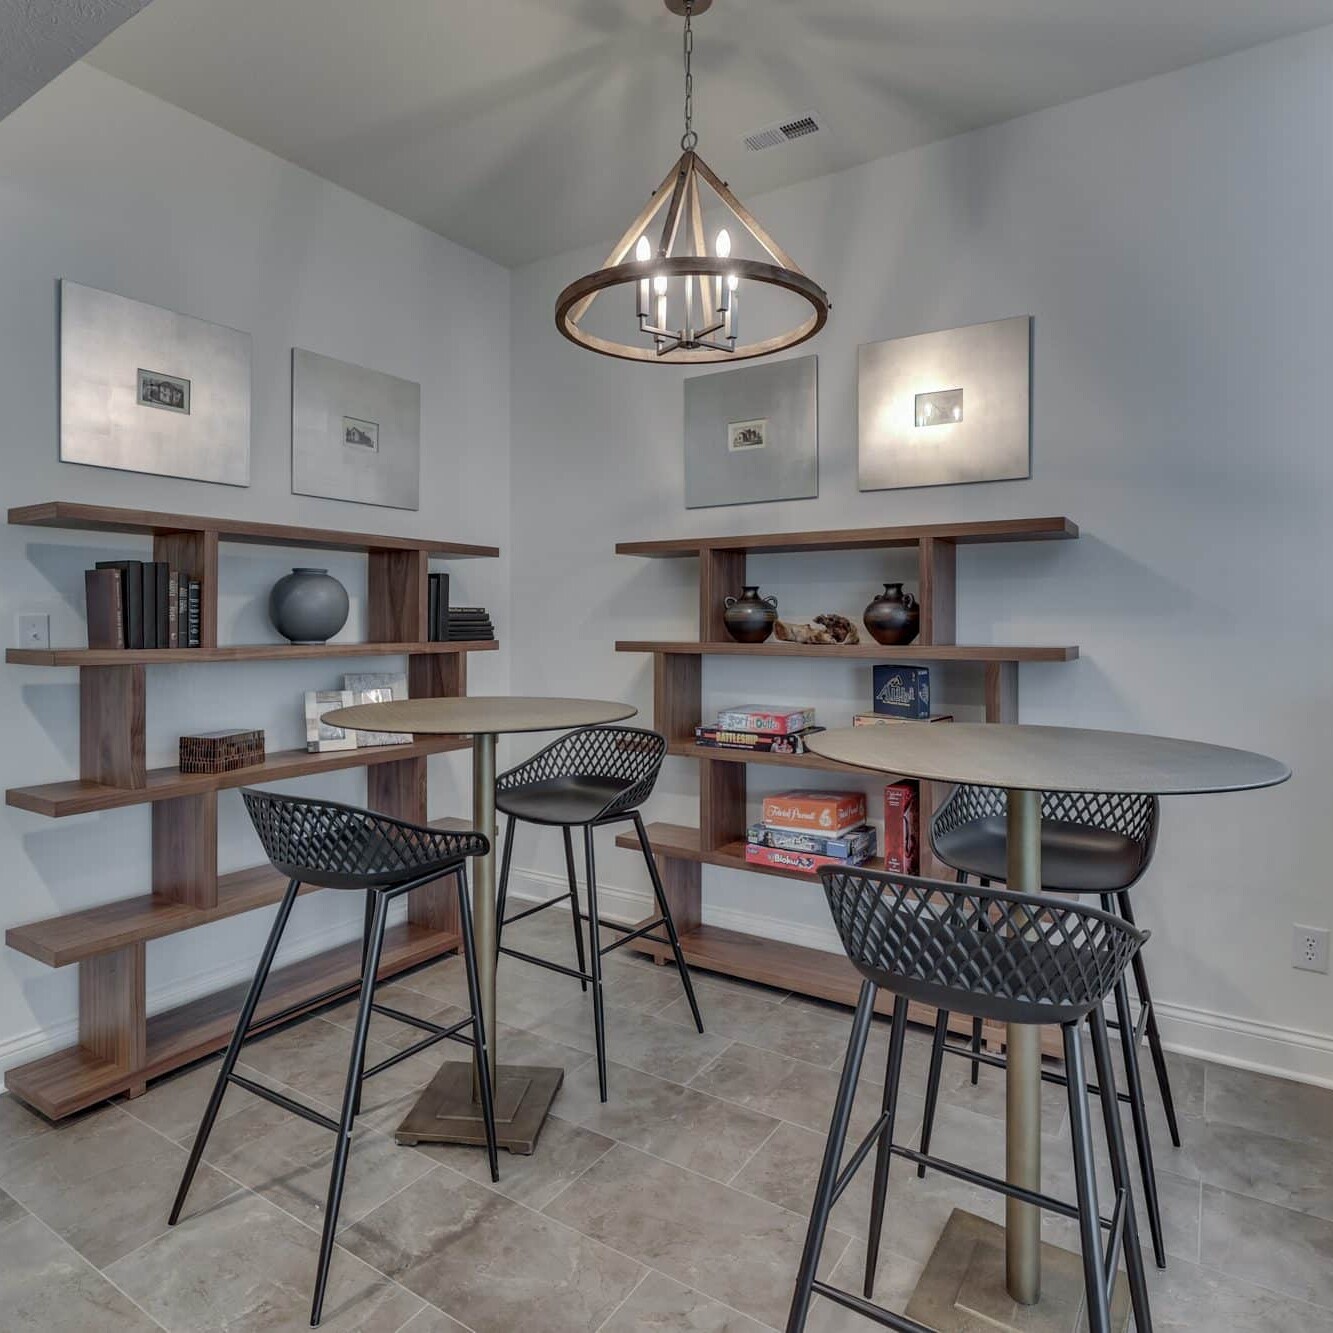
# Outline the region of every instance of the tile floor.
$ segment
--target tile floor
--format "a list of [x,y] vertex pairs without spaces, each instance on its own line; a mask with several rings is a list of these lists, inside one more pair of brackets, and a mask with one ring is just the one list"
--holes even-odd
[[[442,1058],[436,1047],[370,1082],[355,1139],[323,1327],[337,1332],[626,1333],[637,1330],[751,1333],[782,1327],[850,1019],[846,1010],[702,975],[696,979],[709,1033],[695,1034],[673,973],[621,952],[607,960],[611,1102],[597,1101],[590,1007],[568,979],[506,959],[500,975],[501,1042],[506,1061],[563,1065],[568,1074],[535,1156],[501,1158],[501,1182],[490,1185],[481,1152],[452,1148],[401,1149],[389,1135]],[[56,1128],[0,1096],[0,1328],[6,1332],[301,1329],[306,1325],[332,1137],[237,1088],[229,1091],[181,1226],[167,1230],[165,1216],[216,1067],[213,1061]],[[1171,1060],[1185,1147],[1172,1150],[1150,1080],[1169,1268],[1149,1271],[1156,1329],[1333,1333],[1333,1093],[1176,1057]],[[1002,1217],[997,1197],[895,1164],[877,1298],[902,1309],[952,1207]],[[335,1111],[346,1061],[350,1007],[345,1004],[246,1048],[249,1073]],[[1003,1161],[1003,1076],[983,1068],[980,1087],[969,1085],[965,1061],[949,1059],[934,1149],[997,1170]],[[441,1021],[458,1015],[465,983],[455,958],[385,988],[385,1001]],[[824,1267],[852,1286],[868,1204],[868,1171],[856,1180],[835,1213]],[[1062,1090],[1047,1088],[1046,1188],[1073,1198]],[[552,912],[514,928],[526,947],[571,957],[567,919]],[[928,1041],[914,1030],[907,1053],[903,1128],[919,1125]],[[886,1025],[877,1024],[854,1128],[873,1119],[887,1042]],[[856,1333],[868,1323],[817,1301],[810,1333]],[[369,1061],[410,1042],[412,1034],[376,1016]],[[1051,1219],[1046,1237],[1073,1248],[1072,1225]]]

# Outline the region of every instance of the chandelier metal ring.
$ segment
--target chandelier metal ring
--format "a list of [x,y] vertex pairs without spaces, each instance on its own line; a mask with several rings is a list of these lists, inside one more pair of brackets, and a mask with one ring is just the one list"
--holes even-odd
[[[557,299],[555,319],[561,333],[576,344],[609,356],[638,361],[696,364],[721,361],[738,361],[767,355],[802,343],[817,334],[827,322],[830,306],[824,290],[800,271],[754,260],[720,259],[708,256],[683,255],[668,258],[626,262],[598,269],[570,283]],[[737,346],[734,351],[709,348],[689,349],[679,348],[661,355],[654,347],[620,343],[594,334],[581,327],[574,315],[577,308],[607,289],[658,277],[713,277],[724,280],[729,276],[781,288],[807,300],[813,311],[798,327],[767,339]]]

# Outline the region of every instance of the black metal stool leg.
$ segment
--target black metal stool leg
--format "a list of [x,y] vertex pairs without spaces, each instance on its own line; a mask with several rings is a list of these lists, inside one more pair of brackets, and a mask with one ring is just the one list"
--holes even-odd
[[[972,1021],[972,1033],[971,1048],[974,1054],[980,1054],[982,1046],[983,1032],[983,1020],[979,1017],[974,1017]],[[971,1068],[970,1079],[972,1085],[977,1086],[979,1079],[980,1060],[974,1059],[970,1063]]]
[[819,1260],[833,1204],[833,1196],[845,1143],[878,988],[868,980],[863,981],[850,1035],[814,1200],[786,1329],[788,1333],[803,1333],[806,1322]]
[[168,1219],[169,1225],[176,1224],[205,1149],[242,1046],[250,1026],[299,889],[299,881],[293,879],[289,883],[276,915],[258,967],[221,1064],[217,1078],[198,1131]]
[[864,1278],[864,1294],[867,1300],[872,1297],[879,1253],[891,1158],[890,1148],[894,1130],[908,1015],[908,1000],[899,995],[895,1000],[882,1106],[885,1123],[877,1144],[870,1221],[867,1236],[867,1254]]
[[473,942],[474,938],[466,870],[461,868],[456,877],[460,921],[465,947],[465,969],[469,994],[469,1004],[473,1018],[474,1060],[481,1100],[489,1167],[493,1183],[499,1180],[497,1139],[494,1110],[494,1091],[490,1078],[489,1035],[486,1031],[481,1008],[479,979]]
[[360,996],[346,1083],[328,1189],[311,1315],[312,1327],[319,1324],[335,1238],[353,1126],[364,1065],[365,1047],[369,1029],[388,906],[388,894],[376,893],[370,940],[363,966]]
[[[1139,1003],[1147,1009],[1146,1036],[1154,1067],[1172,1142],[1175,1147],[1181,1147],[1181,1139],[1168,1068],[1162,1045],[1142,950],[1135,954],[1132,964]],[[1128,924],[1137,927],[1128,891],[1120,891],[1116,896],[1119,913]]]
[[1127,984],[1123,972],[1117,982],[1114,993],[1116,1010],[1137,1152],[1144,1189],[1144,1198],[1156,1265],[1159,1269],[1167,1267],[1150,1134],[1143,1094],[1134,1026],[1129,1004]]
[[[573,930],[579,973],[587,973],[587,968],[582,928],[571,828],[566,824],[562,829],[571,902]],[[589,985],[585,977],[580,977],[581,989],[586,993]]]
[[636,810],[632,816],[638,838],[649,872],[659,910],[662,916],[682,983],[698,1032],[702,1034],[705,1030],[689,971],[685,961],[672,915],[641,816]]
[[1074,1161],[1081,1247],[1086,1289],[1088,1333],[1111,1333],[1108,1285],[1104,1272],[1095,1162],[1092,1145],[1086,1076],[1079,1023],[1062,1026],[1067,1079],[1067,1088]]
[[593,825],[584,825],[585,856],[589,907],[588,916],[596,1052],[598,1071],[600,1101],[604,1103],[608,1101],[605,1031],[599,926],[599,912],[597,900]]
[[[928,1155],[941,1078],[945,1041],[950,1013],[943,1009],[937,1009],[928,1077],[920,1142],[920,1153]],[[924,1178],[926,1174],[925,1164],[919,1164],[917,1168],[918,1178]]]
[[498,963],[507,904],[507,896],[515,832],[516,819],[512,815],[507,817],[496,903],[496,954]]
[[1116,1188],[1127,1192],[1123,1246],[1137,1333],[1152,1333],[1145,1273],[1130,1180],[1130,1171],[1119,1113],[1119,1103],[1105,1017],[1100,1008],[1096,1008],[1089,1015],[1097,1079],[1099,1086],[1113,1179]]

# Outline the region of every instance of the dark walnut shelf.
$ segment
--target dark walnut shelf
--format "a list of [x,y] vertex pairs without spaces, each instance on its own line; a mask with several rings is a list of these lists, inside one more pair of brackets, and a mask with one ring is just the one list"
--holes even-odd
[[162,665],[280,660],[301,660],[410,655],[448,655],[498,650],[496,639],[446,642],[336,642],[320,644],[269,644],[235,645],[211,648],[103,649],[73,648],[40,650],[11,648],[5,651],[6,664],[55,667]]
[[1064,662],[1078,659],[1078,646],[1010,646],[938,644],[928,645],[886,646],[876,643],[851,645],[839,644],[807,644],[770,640],[756,645],[729,641],[688,641],[654,640],[650,641],[617,641],[615,650],[623,652],[700,656],[794,657],[906,662],[971,662],[975,663]]
[[662,558],[683,558],[713,551],[756,554],[875,549],[912,546],[930,539],[958,544],[973,544],[1076,539],[1080,533],[1076,524],[1066,517],[1057,517],[815,531],[618,542],[615,553]]
[[[285,891],[287,879],[266,863],[217,876],[217,904],[211,907],[196,907],[160,894],[145,894],[11,928],[5,934],[6,945],[51,967],[63,967],[138,943],[162,938],[279,902]],[[431,827],[451,831],[464,831],[471,826],[462,819],[447,817],[430,821]],[[319,891],[317,886],[302,886],[302,894]]]
[[382,535],[309,526],[295,526],[167,512],[151,511],[56,501],[11,508],[8,512],[9,524],[80,530],[117,532],[157,536],[189,534],[214,534],[217,539],[228,542],[364,552],[383,551],[418,552],[454,558],[498,557],[498,547],[456,542],[440,539]]
[[739,748],[700,745],[694,742],[683,740],[669,743],[668,755],[729,764],[768,765],[866,775],[867,771],[810,753],[797,754],[756,751]]
[[422,736],[406,744],[316,753],[300,750],[271,752],[262,764],[220,774],[184,774],[176,767],[148,770],[144,787],[120,787],[79,779],[7,790],[6,803],[11,806],[55,818],[170,800],[244,786],[259,785],[327,771],[391,763],[471,747],[468,738]]

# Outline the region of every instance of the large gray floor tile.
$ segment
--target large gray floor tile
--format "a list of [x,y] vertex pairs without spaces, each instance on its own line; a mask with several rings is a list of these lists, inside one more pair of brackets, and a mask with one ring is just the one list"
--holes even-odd
[[[753,991],[729,996],[724,1003],[708,1003],[709,997],[705,991],[699,996],[706,1027],[710,1032],[811,1063],[828,1065],[836,1061],[840,1064],[846,1048],[852,1015],[848,1009],[793,997],[784,1001],[767,992]],[[693,1024],[687,1000],[681,997],[661,1011],[662,1018],[684,1025]]]
[[1333,1145],[1333,1090],[1220,1065],[1211,1065],[1207,1068],[1205,1086],[1205,1118],[1284,1138]]
[[[606,1047],[609,1060],[680,1083],[687,1083],[731,1044],[728,1039],[708,1033],[703,1034],[634,1010],[608,1008],[606,1019]],[[560,1007],[532,1026],[534,1033],[589,1052],[596,1050],[590,999],[578,999]]]
[[[253,1193],[240,1192],[206,1215],[184,1222],[107,1268],[108,1276],[172,1333],[216,1330],[228,1333],[259,1333],[308,1327],[319,1236]],[[340,1248],[333,1253],[322,1326],[326,1333],[395,1333],[421,1306],[422,1302]]]
[[1283,1138],[1217,1121],[1193,1119],[1182,1122],[1182,1148],[1174,1149],[1164,1135],[1154,1139],[1156,1155],[1172,1172],[1204,1181],[1221,1188],[1333,1221],[1333,1145]]
[[[216,1082],[221,1060],[217,1057],[154,1082],[143,1095],[133,1099],[118,1099],[115,1104],[128,1114],[172,1140],[187,1144],[193,1140]],[[226,1090],[218,1115],[218,1123],[256,1103],[253,1094],[233,1085]],[[279,1080],[271,1078],[250,1067],[243,1070],[253,1081],[290,1093]]]
[[49,1132],[56,1126],[29,1109],[11,1094],[0,1092],[0,1145],[16,1142],[20,1139]]
[[[186,1151],[113,1107],[59,1132],[27,1138],[0,1150],[0,1176],[5,1190],[95,1265],[102,1268],[166,1229],[168,1213],[187,1160]],[[203,1216],[239,1186],[205,1164],[196,1175],[184,1216]]]
[[531,1325],[537,1311],[544,1333],[592,1333],[636,1285],[644,1270],[637,1262],[442,1167],[409,1187],[343,1234],[343,1243],[371,1264],[479,1333],[504,1333]]
[[[881,1248],[873,1297],[874,1302],[896,1313],[904,1312],[923,1270],[922,1264]],[[811,1306],[805,1333],[869,1333],[874,1327],[861,1316],[825,1298],[816,1296]],[[859,1240],[849,1245],[828,1279],[831,1284],[858,1296],[862,1294],[866,1252],[864,1242]]]
[[4,1191],[0,1189],[0,1229],[23,1216],[26,1210],[14,1198]]
[[427,1305],[403,1326],[399,1333],[468,1333],[466,1327],[435,1307]]
[[[690,1087],[790,1123],[825,1132],[830,1122],[840,1079],[840,1072],[736,1043],[691,1081]],[[852,1133],[865,1133],[878,1115],[883,1091],[879,1085],[863,1078],[853,1111]],[[922,1108],[921,1097],[905,1092],[900,1095],[900,1114],[905,1125],[918,1126]]]
[[160,1333],[159,1326],[120,1291],[34,1217],[27,1217],[6,1228],[0,1238],[0,1326],[10,1333]]
[[651,1271],[603,1328],[599,1333],[765,1333],[765,1326],[689,1288],[660,1272]]
[[484,1150],[471,1146],[421,1144],[415,1151],[534,1209],[540,1209],[613,1146],[611,1139],[552,1114],[543,1125],[536,1152],[529,1155],[511,1154],[503,1150],[499,1154],[500,1181],[491,1182],[488,1160]]
[[777,1121],[759,1112],[719,1100],[704,1093],[611,1062],[608,1068],[608,1102],[600,1103],[595,1063],[591,1062],[568,1076],[555,1104],[559,1115],[605,1136],[725,1182],[731,1177],[777,1126]]
[[1202,1200],[1201,1261],[1204,1266],[1326,1308],[1333,1308],[1333,1223],[1204,1185]]
[[[780,1208],[624,1146],[618,1146],[546,1208],[547,1212],[594,1238],[619,1249],[733,1309],[775,1326],[783,1320],[805,1233],[805,1221]],[[848,1238],[831,1232],[825,1256],[827,1271],[839,1258]]]
[[1175,1259],[1164,1272],[1149,1266],[1147,1280],[1154,1329],[1159,1333],[1333,1333],[1333,1312],[1285,1297],[1227,1274]]

